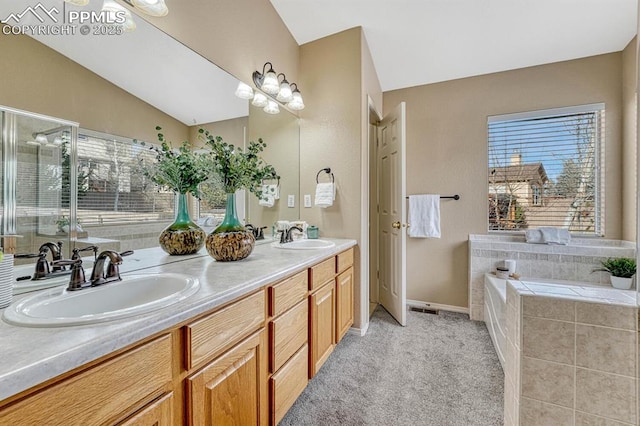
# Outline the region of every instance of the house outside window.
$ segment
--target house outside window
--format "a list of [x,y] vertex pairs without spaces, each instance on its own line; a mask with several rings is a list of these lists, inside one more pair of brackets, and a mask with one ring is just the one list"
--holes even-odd
[[488,117],[488,231],[518,231],[545,226],[567,229],[576,234],[601,236],[604,210],[603,168],[604,128],[604,103],[581,106]]

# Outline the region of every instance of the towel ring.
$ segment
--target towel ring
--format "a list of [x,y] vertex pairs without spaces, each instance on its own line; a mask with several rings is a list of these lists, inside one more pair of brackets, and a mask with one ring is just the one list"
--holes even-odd
[[331,171],[331,168],[329,167],[325,168],[324,168],[319,171],[316,176],[316,183],[319,183],[319,178],[320,174],[324,171],[326,173],[331,175],[331,182],[333,183],[335,182],[334,175]]

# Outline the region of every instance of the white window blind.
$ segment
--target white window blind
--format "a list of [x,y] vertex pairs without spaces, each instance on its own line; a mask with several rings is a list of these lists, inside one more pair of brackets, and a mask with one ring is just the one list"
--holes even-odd
[[100,134],[82,130],[78,138],[78,219],[83,226],[165,221],[171,221],[174,217],[174,194],[170,191],[162,191],[142,174],[139,162],[142,157],[149,162],[154,162],[155,154],[148,146],[143,146],[130,139]]
[[601,235],[604,211],[603,177],[602,173],[605,117],[603,103],[583,106],[491,117],[488,122],[488,226],[491,231],[515,231],[547,226],[567,229],[576,234]]

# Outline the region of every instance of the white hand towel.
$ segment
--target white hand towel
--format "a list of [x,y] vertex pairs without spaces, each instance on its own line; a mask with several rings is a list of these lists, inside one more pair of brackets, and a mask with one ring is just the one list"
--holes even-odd
[[543,243],[542,234],[540,230],[538,229],[531,229],[525,231],[525,238],[527,243],[537,244],[541,244]]
[[409,196],[409,236],[417,238],[441,238],[440,221],[440,195],[428,195],[417,195]]
[[542,241],[547,244],[552,244],[567,245],[570,241],[571,236],[568,230],[564,229],[548,227],[539,228],[542,235]]
[[277,184],[263,184],[262,187],[262,195],[259,201],[259,205],[266,207],[273,207],[276,201],[279,197],[279,189]]
[[332,206],[335,198],[335,187],[334,183],[320,183],[316,185],[315,201],[315,205],[322,208],[326,208]]

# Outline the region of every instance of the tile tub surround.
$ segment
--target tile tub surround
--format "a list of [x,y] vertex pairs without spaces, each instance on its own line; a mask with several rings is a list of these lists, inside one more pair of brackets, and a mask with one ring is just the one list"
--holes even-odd
[[480,321],[484,320],[484,273],[495,271],[496,266],[501,266],[501,262],[506,259],[513,259],[517,261],[516,272],[522,276],[558,280],[573,281],[610,287],[609,274],[601,272],[591,272],[600,266],[600,261],[610,257],[636,257],[635,243],[626,241],[591,238],[574,238],[569,245],[527,244],[523,236],[509,235],[488,235],[474,234],[469,236],[468,244],[469,256],[469,274],[468,278],[470,319]]
[[[356,240],[338,239],[327,239],[336,242],[336,247],[314,250],[280,250],[267,244],[257,245],[247,259],[236,262],[217,262],[207,255],[205,249],[185,260],[180,256],[168,256],[159,248],[138,250],[132,257],[126,257],[121,269],[123,278],[130,272],[137,273],[142,269],[146,273],[156,273],[171,272],[188,274],[199,279],[202,285],[197,293],[180,303],[146,314],[114,321],[85,326],[46,328],[31,328],[12,326],[0,320],[0,401],[10,397],[94,360],[135,343],[221,305],[309,267],[320,261],[356,245]],[[155,256],[173,262],[158,266]],[[16,302],[33,293],[16,296]]]
[[586,296],[566,294],[566,287],[558,286],[555,294],[548,283],[544,284],[509,280],[507,284],[507,307],[506,324],[507,336],[505,374],[505,425],[539,425],[543,424],[574,425],[638,425],[637,415],[638,309],[634,300],[635,292],[609,289]]

